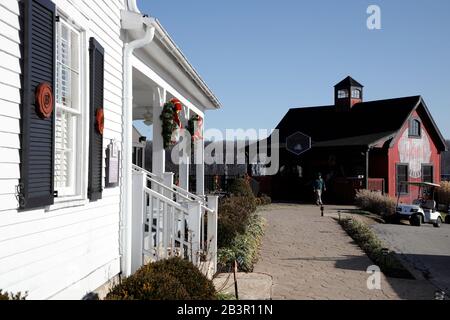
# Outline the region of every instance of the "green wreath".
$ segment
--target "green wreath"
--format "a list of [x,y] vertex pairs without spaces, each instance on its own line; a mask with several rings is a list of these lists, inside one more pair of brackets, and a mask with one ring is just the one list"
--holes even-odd
[[162,134],[164,146],[164,149],[168,149],[172,144],[172,135],[173,133],[177,128],[178,127],[174,119],[176,111],[175,104],[172,102],[168,102],[164,104],[162,112],[160,116],[160,118],[162,122]]
[[191,145],[193,148],[193,146],[195,139],[194,135],[195,137],[196,122],[197,122],[202,118],[198,115],[195,115],[189,119],[186,129],[190,134],[191,138]]

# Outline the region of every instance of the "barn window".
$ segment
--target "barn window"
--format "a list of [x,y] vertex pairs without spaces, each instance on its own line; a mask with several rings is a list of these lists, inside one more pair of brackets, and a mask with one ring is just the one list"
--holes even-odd
[[434,182],[433,175],[434,169],[432,165],[422,165],[422,178],[423,182],[427,182],[432,183]]
[[56,45],[56,104],[55,108],[56,112],[55,129],[55,169],[54,182],[58,197],[66,197],[79,195],[81,191],[80,181],[81,173],[81,148],[82,144],[81,125],[82,106],[81,83],[81,34],[70,24],[61,17],[57,24]]
[[420,121],[416,119],[412,119],[410,123],[409,130],[409,136],[412,137],[421,137],[421,125]]
[[355,99],[360,99],[361,97],[361,91],[357,89],[353,89],[352,92],[352,93],[351,97]]
[[348,98],[349,97],[349,93],[348,90],[344,89],[343,90],[339,90],[338,93],[338,99]]
[[407,183],[409,174],[408,175],[409,170],[408,165],[398,164],[396,170],[397,193],[398,194],[408,194],[409,192],[409,188]]

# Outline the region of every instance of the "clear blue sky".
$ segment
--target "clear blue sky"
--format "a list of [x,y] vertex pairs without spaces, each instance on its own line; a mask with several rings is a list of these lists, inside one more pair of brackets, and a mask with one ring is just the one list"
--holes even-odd
[[[327,105],[333,103],[333,86],[347,75],[351,75],[365,86],[365,101],[422,94],[444,136],[450,139],[450,1],[446,0],[387,0],[381,1],[349,0],[345,1],[323,0],[306,1],[300,0],[280,0],[276,1],[254,0],[140,0],[138,5],[142,11],[158,18],[203,78],[223,103],[223,110],[208,112],[206,119],[206,128],[274,128],[289,109],[293,107]],[[382,30],[369,31],[366,26],[367,8],[371,3],[381,7]]]

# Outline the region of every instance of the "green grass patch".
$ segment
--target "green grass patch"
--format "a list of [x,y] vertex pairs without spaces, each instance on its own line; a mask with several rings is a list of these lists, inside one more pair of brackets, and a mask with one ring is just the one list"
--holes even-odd
[[361,248],[368,256],[381,270],[386,276],[397,278],[415,279],[410,272],[405,268],[399,260],[395,252],[389,250],[384,252],[382,243],[369,227],[365,224],[353,218],[345,218],[339,222],[343,228]]
[[224,300],[229,301],[236,300],[236,298],[234,294],[224,293],[218,293],[217,296],[217,300]]

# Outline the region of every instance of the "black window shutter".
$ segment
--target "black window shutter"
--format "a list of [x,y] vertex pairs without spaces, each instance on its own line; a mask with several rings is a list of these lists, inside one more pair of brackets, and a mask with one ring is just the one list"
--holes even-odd
[[99,112],[103,112],[104,94],[104,49],[94,38],[90,38],[90,110],[89,114],[90,120],[90,135],[89,168],[88,196],[91,201],[95,201],[101,199],[102,195],[103,152],[103,129],[100,129],[99,120]]
[[[19,204],[22,209],[28,209],[47,206],[54,203],[54,129],[55,117],[54,112],[48,113],[49,108],[54,110],[55,93],[55,44],[56,40],[55,23],[55,4],[48,0],[30,0],[22,2],[23,18],[23,76],[21,138],[21,179],[19,187]],[[42,95],[37,93],[44,84],[47,88],[43,104],[38,104],[35,99]],[[46,109],[39,108],[45,104]],[[42,110],[48,112],[42,114]]]

